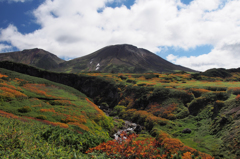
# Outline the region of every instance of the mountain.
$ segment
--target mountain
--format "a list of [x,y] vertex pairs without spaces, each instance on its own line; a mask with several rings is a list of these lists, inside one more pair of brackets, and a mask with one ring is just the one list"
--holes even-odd
[[44,69],[53,69],[58,67],[60,63],[64,62],[65,61],[59,58],[55,55],[46,51],[41,49],[35,48],[36,49],[32,49],[20,51],[7,53],[1,53],[0,56],[0,61],[9,61],[26,64],[38,67]]
[[86,72],[92,72],[115,73],[135,73],[156,72],[160,73],[165,72],[184,71],[193,72],[197,72],[188,68],[173,64],[167,61],[155,54],[145,49],[139,48],[135,46],[126,44],[120,45],[113,45],[105,47],[97,51],[85,56],[73,59],[69,61],[65,61],[53,54],[41,49],[32,49],[15,52],[5,53],[0,53],[0,61],[10,61],[30,65],[44,69],[59,72],[75,73]]
[[73,73],[86,72],[94,71],[110,73],[110,72],[115,73],[133,73],[156,72],[173,72],[177,70],[184,71],[197,72],[188,68],[173,64],[165,60],[153,53],[145,49],[135,47],[132,45],[124,44],[122,45],[114,45],[105,47],[95,52],[85,56],[68,61],[66,61],[60,64],[60,68],[57,69],[57,71],[64,72],[69,72]]

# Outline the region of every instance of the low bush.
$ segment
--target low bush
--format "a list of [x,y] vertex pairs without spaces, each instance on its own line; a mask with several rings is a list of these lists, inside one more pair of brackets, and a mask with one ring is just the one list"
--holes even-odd
[[151,74],[148,74],[144,75],[145,79],[159,78],[159,75]]
[[126,107],[121,105],[116,105],[118,106],[115,106],[113,110],[110,114],[111,116],[120,115],[121,117],[122,113],[126,110]]
[[192,101],[194,98],[193,93],[192,95],[191,91],[186,90],[170,89],[169,96],[169,97],[174,98],[176,98],[182,100],[183,103],[186,104]]
[[44,115],[40,115],[36,117],[37,119],[46,120],[47,120],[47,117]]
[[99,145],[100,143],[108,141],[110,138],[106,136],[100,136],[85,132],[86,133],[80,134],[71,130],[58,127],[51,127],[43,132],[41,136],[49,143],[51,143],[57,146],[61,146],[75,148],[73,149],[79,150],[84,153],[86,151],[90,148]]
[[152,102],[155,101],[163,100],[168,98],[170,91],[170,89],[163,87],[158,87],[154,89],[152,94],[149,96],[148,100]]
[[188,116],[189,114],[189,112],[188,108],[184,107],[176,116],[178,119],[182,119]]
[[19,108],[18,111],[22,113],[32,112],[31,111],[33,110],[28,106],[24,106],[26,107]]
[[123,80],[126,80],[128,78],[124,76],[117,76]]
[[199,113],[201,109],[205,107],[207,105],[208,101],[206,97],[200,97],[195,99],[189,104],[188,108],[189,110],[189,112],[190,114],[195,116]]
[[197,98],[201,96],[202,94],[210,92],[210,90],[206,89],[190,88],[190,91],[194,94],[195,98]]
[[136,84],[139,86],[146,86],[146,83],[138,83],[140,84]]
[[210,92],[203,95],[203,97],[205,97],[209,102],[213,102],[217,100],[222,100],[223,101],[228,99],[229,98],[229,94],[225,91],[217,91],[213,92]]
[[238,101],[240,101],[240,94],[239,94],[234,98]]
[[152,126],[159,124],[157,125],[162,125],[162,126],[167,124],[169,121],[169,120],[159,117],[157,117],[150,113],[146,111],[140,110],[141,111],[134,109],[128,109],[130,110],[126,110],[123,114],[122,117],[125,119],[130,120],[139,124],[143,124],[144,122],[144,126],[149,130],[150,130],[154,127]]
[[233,93],[232,94],[236,95],[240,94],[240,87],[230,87],[229,89],[228,87],[227,93],[229,94]]
[[137,82],[137,81],[129,79],[125,81],[129,83],[136,84]]

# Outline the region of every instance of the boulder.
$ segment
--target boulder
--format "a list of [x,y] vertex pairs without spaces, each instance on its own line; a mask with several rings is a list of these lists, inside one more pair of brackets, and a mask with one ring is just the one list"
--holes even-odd
[[187,128],[183,130],[182,133],[191,133],[191,129]]
[[139,125],[137,125],[134,131],[138,134],[139,133],[142,131],[142,127]]

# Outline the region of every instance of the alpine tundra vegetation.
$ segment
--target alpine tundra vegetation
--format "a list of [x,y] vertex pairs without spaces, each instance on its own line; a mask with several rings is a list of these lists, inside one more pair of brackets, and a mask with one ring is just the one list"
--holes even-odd
[[[215,69],[200,73],[189,73],[184,71],[169,73],[83,73],[75,74],[51,72],[23,64],[5,61],[0,63],[1,81],[0,85],[1,101],[0,107],[1,123],[0,128],[2,133],[0,134],[1,142],[0,153],[3,158],[21,158],[35,156],[42,158],[62,157],[71,158],[179,158],[238,158],[240,154],[239,147],[239,137],[240,127],[239,123],[240,83],[240,74],[239,69]],[[125,121],[129,121],[139,124],[141,130],[136,133],[123,132],[118,140],[113,140],[113,134],[124,126]],[[104,107],[109,115],[108,117],[99,107]]]

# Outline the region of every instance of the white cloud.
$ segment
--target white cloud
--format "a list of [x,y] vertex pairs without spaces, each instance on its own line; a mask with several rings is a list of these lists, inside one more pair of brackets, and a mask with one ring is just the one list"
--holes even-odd
[[[15,26],[11,25],[0,31],[0,41],[7,41],[17,48],[21,49],[36,48],[34,47],[42,48],[60,56],[79,57],[90,53],[105,46],[113,44],[127,43],[142,47],[154,52],[160,52],[162,47],[173,46],[187,50],[202,45],[212,45],[214,48],[210,53],[198,56],[184,57],[178,57],[169,54],[168,59],[173,62],[198,70],[202,70],[214,67],[240,67],[238,64],[239,50],[240,41],[238,40],[240,36],[240,0],[194,0],[189,5],[185,5],[179,0],[136,0],[134,5],[129,9],[125,6],[115,8],[105,7],[106,3],[112,2],[114,0],[46,0],[43,4],[38,7],[33,13],[37,20],[36,21],[42,28],[28,34],[23,34],[19,32]],[[97,11],[102,8],[102,13]]]
[[12,47],[12,46],[7,45],[3,44],[0,44],[0,52],[6,52],[11,51]]

